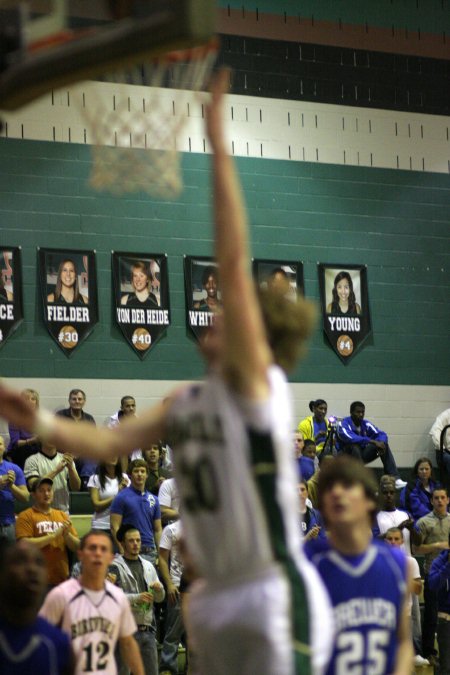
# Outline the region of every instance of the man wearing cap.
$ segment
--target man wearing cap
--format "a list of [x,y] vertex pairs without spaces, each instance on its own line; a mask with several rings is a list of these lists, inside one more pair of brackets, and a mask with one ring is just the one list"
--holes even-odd
[[16,536],[18,540],[23,539],[38,546],[42,551],[47,563],[48,573],[48,581],[50,588],[69,578],[69,566],[68,555],[66,547],[73,551],[78,549],[80,542],[76,531],[71,523],[67,514],[60,510],[52,508],[53,496],[53,480],[46,476],[35,481],[32,486],[32,492],[34,503],[32,507],[21,512],[16,520]]

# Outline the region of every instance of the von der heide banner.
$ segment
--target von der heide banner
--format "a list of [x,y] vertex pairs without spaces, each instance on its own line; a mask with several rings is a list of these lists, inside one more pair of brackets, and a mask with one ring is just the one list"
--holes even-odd
[[165,254],[112,252],[112,264],[114,295],[113,300],[114,306],[115,320],[128,343],[142,360],[159,339],[170,324],[170,310],[167,256]]
[[372,332],[368,292],[367,269],[366,265],[344,264],[327,264],[319,263],[318,266],[321,303],[324,331],[333,349],[344,364],[348,363]]
[[17,328],[23,319],[22,282],[21,259],[21,249],[18,247],[11,247],[5,246],[0,248],[0,348],[5,343],[8,338]]
[[38,253],[38,265],[44,316],[44,321],[50,334],[67,357],[71,356],[77,348],[89,335],[98,321],[97,281],[95,259],[95,251],[55,249],[39,248]]

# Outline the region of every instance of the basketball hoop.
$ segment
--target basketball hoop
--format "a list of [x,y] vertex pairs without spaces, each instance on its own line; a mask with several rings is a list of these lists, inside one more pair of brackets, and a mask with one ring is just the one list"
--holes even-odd
[[[218,41],[214,39],[205,45],[158,56],[142,66],[115,73],[113,80],[147,87],[140,106],[130,106],[129,90],[122,92],[119,86],[115,92],[111,106],[111,98],[94,93],[93,105],[85,106],[82,112],[91,133],[92,147],[92,165],[90,184],[95,190],[105,190],[118,195],[139,191],[143,191],[158,197],[174,197],[179,194],[183,186],[180,165],[180,157],[175,144],[176,135],[187,122],[187,114],[179,114],[180,105],[185,111],[192,91],[199,92],[205,89],[216,58],[218,47]],[[169,86],[178,104],[168,113],[163,109],[161,88]]]

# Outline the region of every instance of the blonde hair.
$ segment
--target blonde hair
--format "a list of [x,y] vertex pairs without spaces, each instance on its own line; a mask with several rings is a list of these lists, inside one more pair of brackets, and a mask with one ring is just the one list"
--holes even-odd
[[314,304],[300,296],[294,301],[279,292],[267,289],[259,288],[258,294],[267,337],[275,361],[287,374],[294,369],[298,360],[306,350],[306,342],[313,332],[316,322],[317,311]]
[[36,407],[39,407],[40,399],[39,393],[35,390],[30,388],[26,388],[21,391],[22,396],[27,394],[29,395],[36,400]]

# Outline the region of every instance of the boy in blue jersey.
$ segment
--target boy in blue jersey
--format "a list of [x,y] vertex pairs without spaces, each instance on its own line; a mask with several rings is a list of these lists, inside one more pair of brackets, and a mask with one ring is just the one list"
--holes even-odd
[[47,571],[44,557],[38,547],[25,541],[21,540],[17,542],[1,542],[0,547],[0,673],[6,675],[72,675],[74,671],[74,660],[69,639],[62,631],[37,615],[41,603],[47,587]]
[[334,609],[336,636],[333,654],[326,674],[345,675],[351,672],[359,673],[409,675],[412,669],[413,652],[405,600],[407,581],[406,560],[403,552],[372,539],[371,527],[377,504],[377,486],[368,470],[358,461],[349,457],[340,457],[322,467],[319,479],[319,504],[329,536],[328,540],[313,540],[305,546],[308,555],[317,568],[328,590]]

